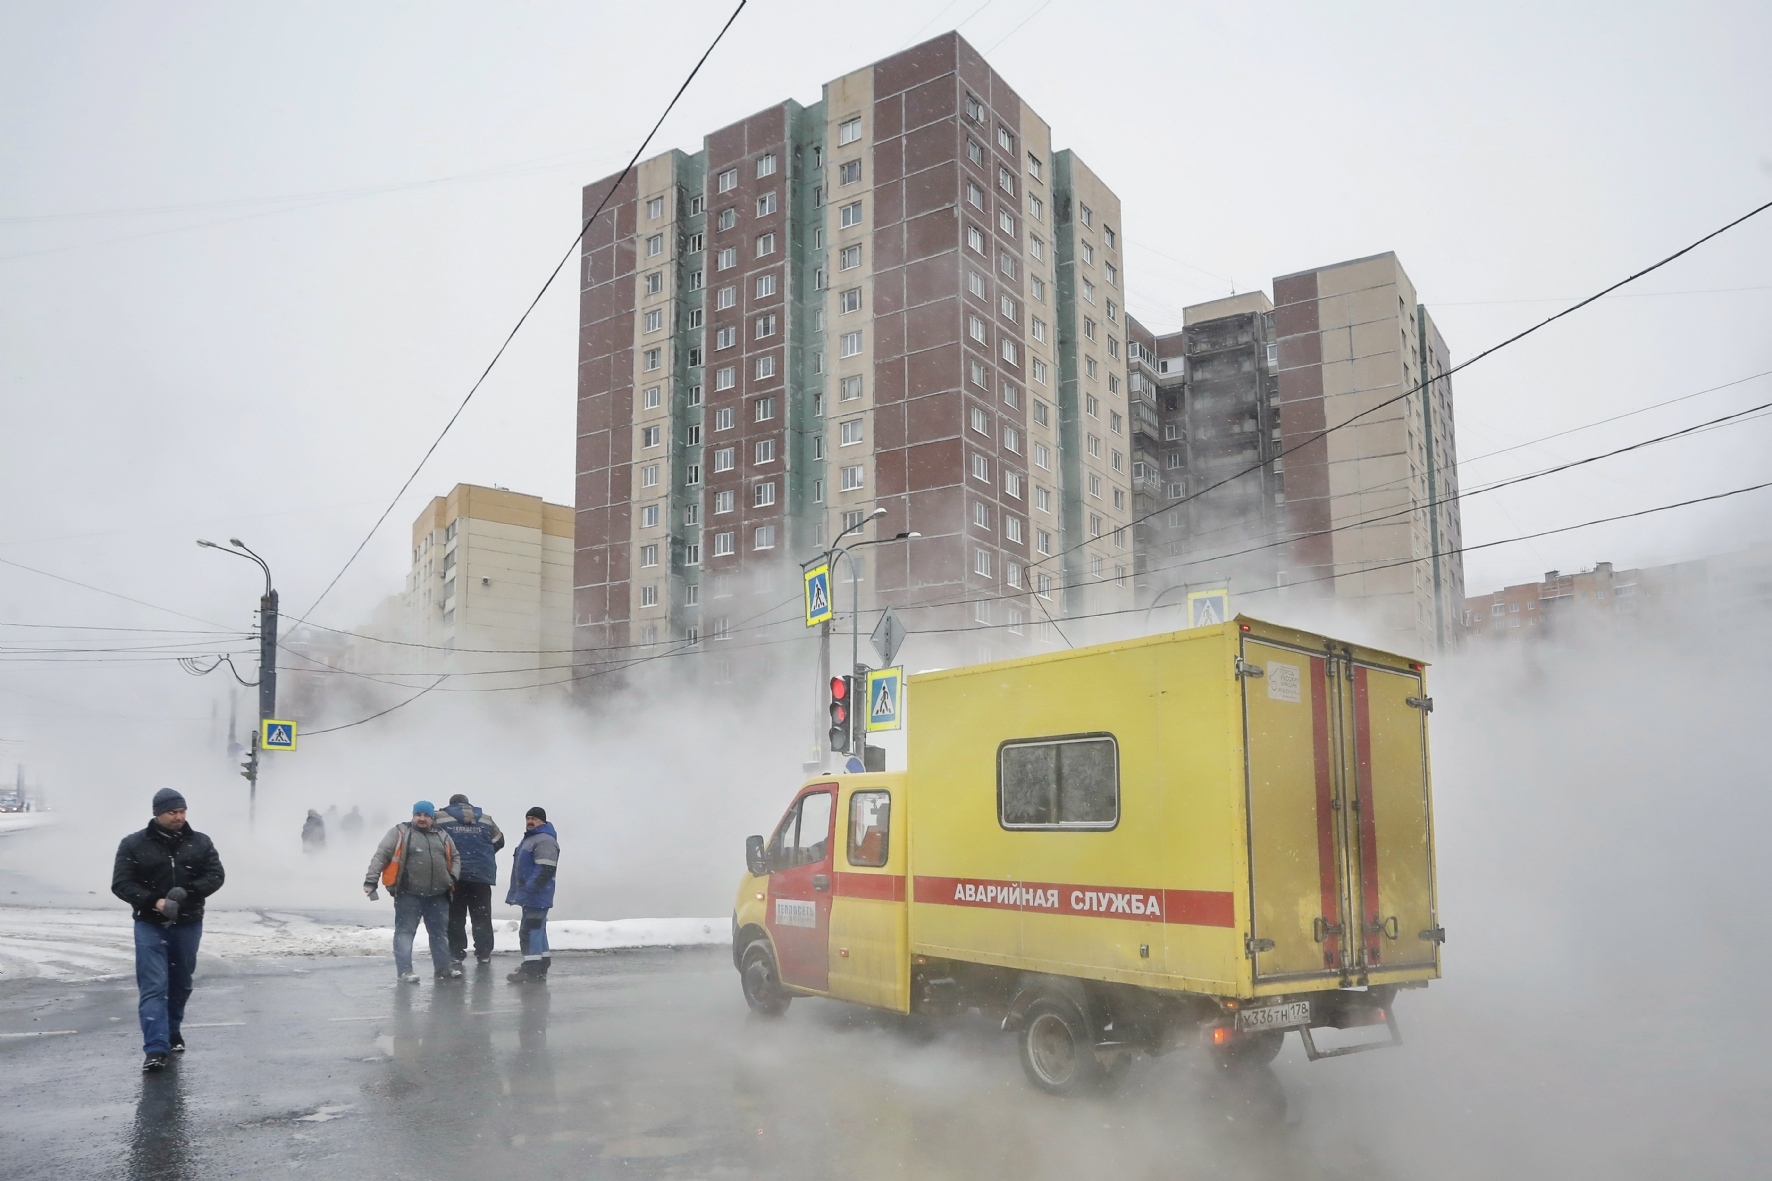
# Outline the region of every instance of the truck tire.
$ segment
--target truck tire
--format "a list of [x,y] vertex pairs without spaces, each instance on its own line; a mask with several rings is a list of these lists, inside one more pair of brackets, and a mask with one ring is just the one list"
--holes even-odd
[[1226,1044],[1209,1046],[1208,1052],[1214,1064],[1223,1068],[1269,1065],[1278,1055],[1284,1043],[1284,1030],[1240,1035]]
[[767,941],[759,938],[748,945],[740,957],[741,984],[746,1002],[754,1013],[767,1017],[779,1017],[786,1012],[792,997],[781,985],[775,958]]
[[1020,1048],[1022,1065],[1030,1081],[1038,1088],[1051,1094],[1067,1097],[1100,1092],[1109,1080],[1124,1072],[1110,1072],[1098,1058],[1087,1023],[1073,1003],[1060,997],[1047,996],[1034,1001],[1026,1010],[1020,1029]]

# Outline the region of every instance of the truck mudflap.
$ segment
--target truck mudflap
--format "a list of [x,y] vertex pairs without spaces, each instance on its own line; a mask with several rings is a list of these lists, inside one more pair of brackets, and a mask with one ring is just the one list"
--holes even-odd
[[[1382,994],[1329,992],[1303,997],[1283,998],[1273,1003],[1239,1008],[1225,1019],[1209,1023],[1201,1031],[1208,1046],[1226,1048],[1248,1037],[1297,1030],[1310,1061],[1403,1045],[1391,995]],[[1383,1026],[1388,1034],[1387,1038],[1324,1049],[1318,1046],[1312,1031],[1327,1029],[1357,1029]]]

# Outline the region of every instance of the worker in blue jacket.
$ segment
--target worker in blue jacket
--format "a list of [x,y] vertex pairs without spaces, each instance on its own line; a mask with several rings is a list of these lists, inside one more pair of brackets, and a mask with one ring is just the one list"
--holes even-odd
[[551,964],[546,929],[548,913],[553,904],[559,855],[557,833],[547,819],[545,809],[538,806],[529,809],[525,817],[526,833],[514,851],[513,868],[506,904],[522,907],[522,917],[519,932],[519,946],[524,958],[519,968],[506,977],[510,983],[544,982]]

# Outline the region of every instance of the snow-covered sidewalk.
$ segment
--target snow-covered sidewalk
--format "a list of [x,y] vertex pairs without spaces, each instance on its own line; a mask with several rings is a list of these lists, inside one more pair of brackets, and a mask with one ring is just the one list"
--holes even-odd
[[[0,906],[0,981],[34,978],[68,981],[86,981],[134,975],[133,927],[126,909],[48,909]],[[391,955],[392,928],[320,922],[299,914],[272,910],[238,911],[211,909],[205,915],[201,957],[233,962],[292,955],[333,956]],[[637,918],[608,921],[568,920],[549,922],[549,945],[556,951],[593,951],[723,944],[731,938],[727,918]],[[496,925],[502,950],[514,950],[517,921],[501,919]],[[417,936],[422,954],[423,930]]]

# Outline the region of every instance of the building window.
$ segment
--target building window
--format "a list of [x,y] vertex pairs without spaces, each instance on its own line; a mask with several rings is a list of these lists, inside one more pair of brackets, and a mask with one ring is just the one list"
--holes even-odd
[[1013,135],[1006,126],[999,124],[997,135],[997,139],[1000,147],[1005,150],[1011,152],[1015,150]]
[[1099,437],[1090,434],[1086,438],[1086,448],[1090,456],[1099,459],[1101,455],[1101,449]]
[[967,116],[976,122],[982,123],[984,119],[984,108],[981,101],[968,92],[965,97],[965,107]]
[[1012,196],[1015,194],[1015,181],[1014,176],[1009,169],[999,166],[998,173],[998,184],[1001,189]]
[[854,375],[841,378],[839,391],[840,401],[856,400],[863,396],[863,377],[859,375]]
[[714,430],[719,431],[731,429],[735,424],[735,411],[733,407],[728,406],[719,408],[715,411],[714,420]]
[[861,265],[861,245],[852,245],[841,249],[839,256],[840,270],[855,269]]
[[990,432],[990,425],[988,417],[983,409],[973,406],[970,410],[970,420],[971,428],[977,433],[988,436]]
[[860,311],[862,307],[862,291],[860,287],[856,287],[841,292],[839,297],[840,315]]
[[981,577],[989,579],[992,575],[992,557],[990,552],[982,549],[975,551],[974,573]]
[[1010,541],[1018,543],[1023,542],[1023,535],[1022,522],[1017,518],[1005,515],[1004,520],[1005,535]]
[[1017,275],[1017,264],[1014,256],[1006,252],[1000,252],[999,257],[999,270],[1010,279],[1014,279]]
[[776,459],[776,443],[774,439],[764,439],[755,441],[754,450],[754,465],[760,465],[771,463]]
[[641,515],[641,528],[656,528],[659,523],[659,506],[655,505],[642,506]]
[[1079,202],[1077,207],[1079,219],[1085,227],[1093,227],[1093,211],[1085,204]]
[[1005,335],[1000,342],[1000,352],[1004,362],[1011,365],[1019,365],[1019,348],[1017,342]]
[[862,220],[862,202],[856,201],[841,207],[839,211],[839,228],[846,228],[860,225]]
[[1035,530],[1037,552],[1044,554],[1051,554],[1051,536],[1049,532],[1044,530]]
[[843,422],[840,426],[840,438],[842,446],[856,445],[864,442],[864,420],[859,418]]
[[664,235],[656,234],[648,237],[646,243],[647,257],[656,257],[664,253]]
[[774,420],[776,412],[776,399],[772,397],[758,398],[753,404],[754,408],[754,421],[761,422]]
[[642,486],[647,488],[656,487],[660,481],[660,465],[652,464],[642,467]]
[[1046,323],[1038,317],[1032,317],[1030,321],[1030,334],[1035,341],[1043,343],[1047,342],[1048,336],[1048,328]]
[[719,193],[726,193],[737,187],[737,172],[735,168],[722,171],[717,177],[717,189]]
[[698,253],[704,249],[705,242],[705,238],[703,233],[698,232],[688,237],[685,244],[685,253]]
[[713,552],[714,556],[731,556],[735,551],[734,544],[735,534],[732,530],[714,534],[714,547]]
[[776,543],[776,527],[771,524],[756,527],[753,534],[753,550],[772,550]]
[[641,559],[640,564],[643,568],[656,567],[658,563],[659,546],[654,543],[641,546]]
[[771,152],[760,156],[756,162],[756,177],[760,178],[774,174],[777,168],[777,156]]
[[663,327],[663,309],[653,309],[644,313],[644,332],[649,333],[661,331]]
[[1110,249],[1116,248],[1117,242],[1117,236],[1114,229],[1104,223],[1103,230],[1104,241],[1106,246]]
[[1022,498],[1022,477],[1016,473],[1006,472],[1004,478],[1004,494],[1017,500]]
[[[812,499],[814,503],[822,503],[824,499],[824,480],[813,480]],[[820,544],[823,540],[823,521],[815,523],[815,542]]]
[[777,288],[777,277],[774,271],[770,273],[758,276],[755,282],[754,289],[756,298],[765,298],[776,294]]
[[697,464],[693,464],[686,467],[685,482],[686,486],[695,486],[700,484],[701,478],[701,467]]
[[968,270],[967,282],[970,293],[981,298],[987,298],[987,286],[985,278],[975,271]]
[[863,333],[859,330],[846,333],[841,335],[840,354],[843,358],[859,355],[862,351]]
[[651,198],[647,203],[647,215],[649,220],[656,220],[664,215],[664,198],[662,196]]
[[983,319],[976,315],[968,315],[968,331],[973,339],[982,343],[989,343]]
[[736,328],[732,326],[726,326],[716,330],[715,337],[717,351],[735,346],[736,341]]
[[1045,362],[1035,358],[1032,363],[1032,377],[1038,383],[1044,385],[1048,384],[1048,368]]
[[1098,366],[1096,360],[1091,357],[1085,357],[1085,366],[1086,374],[1089,378],[1093,379],[1098,376]]
[[1019,408],[1019,390],[1011,383],[1005,380],[1002,387],[1002,395],[1004,403],[1012,408]]
[[754,331],[756,339],[762,339],[772,336],[776,333],[777,325],[776,315],[768,314],[756,317]]
[[773,377],[776,372],[776,359],[774,354],[770,354],[756,358],[754,367],[755,377],[760,380]]
[[688,282],[688,289],[691,291],[701,290],[704,285],[704,271],[699,268],[690,272]]
[[1084,398],[1084,406],[1086,415],[1099,418],[1100,403],[1098,398],[1092,394],[1085,393]]
[[1080,241],[1080,252],[1083,263],[1087,265],[1092,265],[1094,261],[1094,252],[1093,247],[1088,241]]
[[1114,472],[1119,473],[1124,471],[1124,458],[1123,453],[1117,450],[1113,450],[1110,455],[1110,466]]
[[[693,308],[689,310],[687,327],[692,330],[703,328],[704,316],[702,308]],[[695,365],[697,361],[691,359],[690,364]]]
[[[640,604],[641,608],[657,607],[659,600],[659,588],[655,585],[646,585],[641,588],[641,597]],[[650,644],[656,642],[656,627],[649,627],[643,630],[643,642]],[[656,560],[651,564],[656,565]]]
[[840,490],[846,492],[858,490],[864,487],[864,468],[862,464],[842,467],[840,475]]
[[776,235],[772,232],[759,235],[756,240],[756,257],[763,257],[774,253],[776,246]]
[[722,490],[714,494],[713,503],[713,511],[715,515],[730,513],[735,510],[735,493],[730,490]]
[[816,435],[811,437],[811,451],[813,460],[822,460],[824,457],[824,437],[821,435]]
[[[1104,264],[1104,269],[1106,280],[1111,286],[1118,286],[1118,278],[1117,269],[1113,263],[1109,262]],[[1112,301],[1110,301],[1110,319],[1114,318],[1114,313],[1112,310]]]
[[778,205],[778,194],[774,191],[770,191],[759,196],[757,200],[757,216],[767,216],[776,212]]
[[643,365],[645,370],[649,372],[659,370],[662,366],[662,351],[658,348],[653,348],[645,351],[643,355]]
[[1109,428],[1112,433],[1119,434],[1123,433],[1123,420],[1119,412],[1110,409],[1109,414]]
[[718,231],[728,231],[735,227],[737,219],[736,207],[730,207],[720,212],[716,220],[716,227]]
[[850,160],[840,164],[838,170],[839,186],[847,186],[861,181],[862,166],[860,160]]
[[768,507],[774,505],[776,501],[776,484],[772,481],[755,484],[753,491],[753,507]]
[[982,165],[984,156],[982,147],[974,140],[968,137],[967,146],[967,154],[969,159],[976,164]]
[[1028,209],[1029,217],[1037,221],[1043,221],[1044,204],[1040,197],[1030,194],[1028,201]]
[[974,181],[968,180],[966,184],[967,202],[982,211],[985,207],[984,189]]
[[971,469],[973,477],[987,484],[991,483],[988,460],[984,455],[974,452],[971,458]]
[[999,224],[1000,228],[1005,234],[1013,235],[1017,232],[1013,215],[1005,211],[999,210]]
[[985,241],[983,232],[975,226],[967,225],[966,238],[968,247],[981,255],[985,253]]
[[1092,304],[1096,304],[1096,298],[1094,285],[1090,281],[1086,279],[1082,282],[1083,296],[1086,301]]
[[1097,514],[1090,514],[1088,520],[1089,536],[1092,538],[1100,538],[1102,531],[1102,518]]
[[642,429],[642,448],[648,448],[657,447],[660,442],[661,428],[657,426],[649,426]]
[[1020,432],[1014,427],[1005,425],[1003,432],[1003,446],[1007,451],[1019,454],[1021,449]]
[[1037,302],[1045,302],[1045,294],[1046,286],[1044,280],[1037,276],[1030,276],[1030,297]]
[[1047,445],[1036,441],[1033,448],[1033,456],[1035,465],[1043,469],[1050,470],[1050,454]]
[[736,266],[736,249],[732,247],[726,247],[716,252],[716,269],[722,271]]
[[685,506],[683,514],[683,521],[686,526],[693,526],[699,523],[699,505],[695,503],[691,503]]
[[1051,512],[1051,495],[1050,490],[1044,487],[1036,487],[1036,506],[1040,511]]
[[[690,543],[685,545],[684,552],[684,565],[689,566],[696,566],[700,565],[701,549],[699,543]],[[699,586],[691,584],[684,588],[684,605],[692,606],[697,604],[699,600]]]
[[736,286],[727,286],[717,291],[715,298],[715,310],[722,310],[729,309],[736,305],[737,297],[737,291]]
[[658,409],[661,404],[661,387],[655,385],[647,388],[644,393],[644,409]]
[[645,293],[649,295],[662,293],[664,276],[662,271],[655,271],[647,274],[644,281]]
[[862,133],[860,116],[856,116],[839,123],[839,146],[843,146],[860,140]]
[[718,473],[730,471],[735,467],[735,447],[726,447],[715,450],[714,459],[714,471]]

